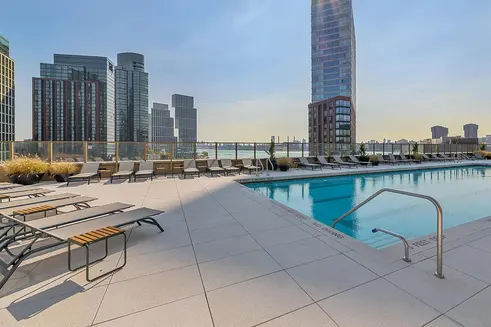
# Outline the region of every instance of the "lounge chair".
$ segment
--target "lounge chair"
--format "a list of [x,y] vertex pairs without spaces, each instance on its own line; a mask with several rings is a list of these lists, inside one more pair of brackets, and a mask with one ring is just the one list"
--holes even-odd
[[138,177],[150,178],[152,180],[155,175],[154,166],[154,162],[152,161],[140,161],[139,166],[139,170],[134,173],[134,180],[136,181]]
[[[116,203],[112,203],[95,207],[90,207],[86,209],[72,211],[34,220],[29,220],[29,223],[33,226],[39,229],[48,229],[55,228],[66,225],[114,213],[121,212],[135,205],[117,202]],[[7,240],[11,243],[33,235],[30,231],[17,233],[9,235],[9,233],[13,228],[11,223],[0,235],[0,244]]]
[[242,159],[242,165],[243,163],[242,169],[246,169],[249,173],[250,175],[252,170],[259,170],[259,167],[255,165],[252,164],[252,159]]
[[92,178],[96,176],[98,177],[99,183],[101,178],[99,171],[98,173],[99,165],[99,163],[84,163],[81,169],[80,173],[72,176],[69,176],[67,182],[67,187],[71,181],[83,181],[87,180],[89,185],[90,183]]
[[406,158],[405,155],[401,153],[400,156],[402,160],[406,160],[416,163],[422,163],[422,161],[421,160],[411,159]]
[[426,155],[427,154],[421,154],[423,159],[427,161],[435,161],[440,162],[445,161],[444,159],[440,158],[433,158],[433,157],[431,158]]
[[317,168],[321,170],[322,170],[322,165],[320,164],[313,164],[309,162],[308,162],[307,158],[303,157],[300,157],[299,159],[300,163],[299,165],[300,167],[311,168],[313,171],[316,167]]
[[221,168],[217,159],[207,159],[207,168],[210,173],[211,178],[212,177],[214,172],[217,176],[220,172],[221,173],[225,172],[225,169]]
[[119,161],[129,161],[131,160],[127,157],[122,157],[122,159],[121,157]]
[[448,157],[448,156],[444,154],[440,154],[440,158],[444,159],[448,161],[456,161],[456,159],[454,158]]
[[18,184],[9,183],[5,182],[1,182],[3,183],[0,183],[0,190],[16,189],[17,188],[23,187],[22,185]]
[[6,194],[20,192],[36,190],[43,189],[38,187],[34,187],[31,185],[28,186],[21,186],[16,188],[8,189],[0,189],[0,195],[2,194]]
[[353,155],[349,155],[349,159],[354,163],[361,165],[363,165],[367,167],[372,166],[372,162],[363,162],[358,160],[358,158],[357,158]]
[[1,203],[4,199],[8,199],[8,201],[11,201],[11,199],[22,197],[38,197],[43,196],[48,193],[55,192],[52,190],[45,189],[39,188],[36,189],[26,190],[18,192],[12,192],[4,193],[0,194],[0,201]]
[[[126,262],[126,235],[124,230],[118,229],[120,227],[136,223],[140,224],[145,223],[156,226],[162,233],[164,230],[153,217],[164,212],[147,208],[138,208],[130,211],[109,215],[48,230],[39,228],[32,224],[12,217],[6,218],[15,226],[21,226],[20,230],[27,228],[32,231],[32,236],[27,239],[27,242],[17,247],[14,253],[7,248],[12,244],[9,240],[3,242],[0,246],[0,251],[5,250],[5,255],[0,260],[0,269],[4,278],[0,281],[0,290],[15,271],[22,261],[34,254],[62,245],[68,244],[68,252],[69,270],[73,271],[79,268],[85,267],[86,271],[86,280],[89,282],[107,275],[122,268]],[[89,257],[90,251],[90,245],[100,241],[107,241],[107,239],[121,234],[124,238],[123,247],[124,259],[122,265],[95,278],[90,278],[89,273],[89,266],[94,263],[103,259],[99,259],[91,262]],[[86,264],[81,267],[71,268],[71,243],[86,248]],[[106,246],[105,258],[108,253]],[[10,258],[5,261],[7,254]]]
[[232,165],[232,163],[231,159],[221,159],[221,165],[227,175],[231,173],[238,172],[240,175],[240,170],[239,168]]
[[318,160],[320,165],[323,166],[329,167],[333,169],[337,168],[341,169],[342,167],[342,166],[336,163],[329,163],[326,159],[326,158],[322,156],[318,156],[317,159]]
[[137,156],[133,159],[139,161],[143,161],[143,159],[139,156]]
[[57,215],[58,213],[58,209],[69,206],[73,206],[77,209],[82,209],[90,207],[88,203],[89,202],[97,200],[97,198],[85,196],[78,196],[74,197],[66,198],[64,199],[54,200],[36,204],[31,204],[0,210],[0,214],[4,216],[21,216],[25,219],[27,215],[41,213],[45,213],[45,216],[48,211],[54,210]]
[[84,162],[84,158],[82,157],[76,157],[75,160],[76,162],[80,162],[80,163]]
[[50,201],[64,199],[78,196],[77,194],[69,193],[62,193],[58,194],[50,195],[45,196],[19,200],[0,203],[0,212],[6,209],[10,208],[36,204]]
[[185,179],[187,175],[198,175],[198,177],[200,177],[200,173],[199,169],[196,168],[196,161],[194,160],[184,160],[183,167],[183,178]]
[[102,158],[100,157],[96,157],[92,159],[96,162],[102,162],[106,161]]
[[459,156],[461,160],[470,160],[472,161],[477,159],[474,157],[470,157],[467,155],[463,153],[459,153],[458,156],[458,158]]
[[359,164],[355,163],[347,162],[343,161],[339,155],[333,155],[332,157],[335,162],[340,165],[345,166],[352,168],[355,168],[359,166]]
[[407,159],[396,159],[394,155],[392,154],[388,154],[389,160],[390,160],[394,162],[398,162],[404,164],[408,164],[412,163],[412,161]]
[[118,172],[115,173],[111,175],[110,179],[110,183],[112,183],[114,178],[121,179],[127,179],[130,181],[133,174],[135,173],[134,168],[134,162],[121,162],[120,164],[119,162]]

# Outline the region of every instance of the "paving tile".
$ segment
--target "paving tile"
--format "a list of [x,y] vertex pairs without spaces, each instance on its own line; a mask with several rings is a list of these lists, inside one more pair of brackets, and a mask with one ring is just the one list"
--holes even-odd
[[258,250],[257,251],[249,252],[217,260],[215,260],[200,264],[200,270],[206,290],[210,290],[246,280],[277,271],[282,269],[265,250]]
[[463,326],[450,319],[445,316],[440,316],[440,317],[434,320],[428,324],[426,325],[423,326],[425,327],[463,327]]
[[191,265],[196,264],[196,260],[192,246],[186,246],[162,251],[139,255],[128,259],[125,268],[115,273],[111,281],[113,283],[133,278],[152,274]]
[[464,326],[475,327],[486,327],[491,326],[491,311],[489,308],[489,304],[491,301],[491,288],[487,288],[481,292],[466,301],[455,308],[446,313],[446,317],[447,316]]
[[341,254],[299,266],[286,270],[304,290],[316,301],[346,290],[376,278],[379,277],[368,270],[345,256]]
[[264,247],[269,247],[285,243],[292,242],[313,237],[308,233],[295,226],[288,226],[290,227],[285,227],[271,230],[263,232],[252,233],[252,236]]
[[469,246],[470,246],[489,252],[491,252],[491,236],[487,236],[467,244]]
[[443,260],[444,264],[455,269],[468,274],[487,283],[491,283],[491,253],[465,245],[446,252]]
[[284,271],[262,277],[216,290],[207,293],[212,314],[216,327],[243,326],[252,326],[279,316],[306,305],[312,302],[310,299]]
[[99,327],[150,327],[160,327],[165,325],[167,327],[213,327],[205,296],[202,294],[181,300],[126,316],[96,325]]
[[191,231],[191,238],[194,244],[218,240],[231,237],[248,234],[247,232],[238,222],[233,222],[229,224],[220,225],[213,227],[202,229],[195,230]]
[[439,279],[433,275],[436,269],[434,260],[425,260],[409,267],[398,271],[386,276],[386,279],[415,297],[441,312],[445,312],[474,295],[489,285],[448,267],[444,266],[444,271],[445,279]]
[[127,244],[127,253],[128,257],[149,253],[161,251],[191,245],[191,242],[188,231],[175,231],[170,228],[161,233],[155,233],[155,231],[144,230],[134,231],[133,229]]
[[339,252],[326,244],[315,238],[311,238],[279,245],[267,248],[267,250],[274,259],[284,268],[288,268],[320,259],[339,254]]
[[208,228],[235,223],[237,221],[230,215],[219,216],[215,215],[204,215],[204,214],[196,218],[187,218],[186,216],[186,221],[190,231]]
[[233,215],[236,220],[250,233],[254,233],[290,226],[293,224],[289,222],[263,208],[262,208],[256,212],[249,210],[241,214],[235,214]]
[[0,326],[65,326],[82,327],[89,326],[92,322],[101,301],[104,295],[105,290],[104,286],[87,291],[82,291],[78,293],[57,295],[49,298],[38,298],[32,297],[18,301],[5,309],[0,310]]
[[317,304],[313,304],[288,314],[282,316],[260,325],[258,326],[265,327],[297,327],[304,326],[327,327],[338,327],[321,308]]
[[342,253],[344,253],[352,250],[352,249],[338,241],[334,240],[328,236],[324,235],[324,236],[317,237],[319,240],[334,248],[338,251]]
[[119,317],[128,314],[188,297],[202,293],[203,289],[198,271],[197,266],[190,266],[156,274],[112,284],[109,285],[106,294],[98,312],[95,322],[100,322]]
[[240,236],[211,242],[196,244],[194,248],[198,261],[198,262],[202,262],[219,259],[227,257],[234,255],[261,249],[260,245],[249,235]]
[[441,314],[383,279],[378,279],[319,302],[319,304],[330,317],[341,327],[419,327],[430,321]]

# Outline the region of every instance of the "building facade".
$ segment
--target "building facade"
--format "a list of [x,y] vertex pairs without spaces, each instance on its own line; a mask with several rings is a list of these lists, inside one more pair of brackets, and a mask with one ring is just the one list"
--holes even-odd
[[[328,104],[326,100],[338,97],[344,97],[342,101],[348,101],[350,105],[350,121],[342,125],[346,127],[349,123],[349,135],[338,136],[336,144],[343,144],[347,147],[356,142],[356,125],[354,120],[356,109],[356,43],[354,22],[352,6],[352,0],[312,0],[311,7],[311,32],[312,92],[312,102],[309,106],[309,143],[311,152],[323,131],[317,130],[318,126],[311,125],[312,108],[316,108],[320,105]],[[336,141],[336,135],[331,140]]]
[[139,142],[146,142],[149,138],[148,88],[148,73],[144,71],[144,56],[137,53],[119,53],[117,56],[117,64],[115,74],[115,86],[116,130],[116,141]]
[[115,141],[114,128],[114,65],[108,58],[102,57],[54,54],[54,64],[40,63],[40,78],[34,77],[32,81],[32,132],[34,141],[96,141],[111,142]]
[[9,146],[8,141],[15,141],[15,68],[14,62],[10,57],[10,45],[8,40],[1,35],[0,36],[0,126],[0,161],[9,159]]
[[441,126],[433,126],[432,128],[431,126],[432,139],[442,138],[443,137],[447,137],[448,135],[448,128]]
[[172,94],[172,106],[175,112],[175,128],[178,129],[178,142],[197,142],[197,110],[194,106],[194,98],[191,96],[182,95],[178,94]]
[[464,134],[464,138],[478,138],[478,125],[476,124],[471,123],[463,126]]
[[338,96],[325,100],[316,102],[309,105],[309,150],[312,155],[320,154],[324,155],[347,150],[350,150],[352,144],[356,138],[356,114],[354,110],[352,101],[350,97]]
[[170,115],[171,113],[169,109],[167,104],[157,103],[154,102],[151,111],[151,141],[156,149],[160,146],[156,143],[167,142],[177,142],[177,137],[174,136],[174,118]]

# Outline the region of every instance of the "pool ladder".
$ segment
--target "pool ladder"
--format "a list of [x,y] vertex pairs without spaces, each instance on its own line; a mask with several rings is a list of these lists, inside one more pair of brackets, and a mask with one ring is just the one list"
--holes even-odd
[[[258,176],[262,174],[262,173],[265,169],[263,164],[261,160],[260,159],[256,159],[256,176]],[[266,160],[266,168],[267,174],[265,175],[269,176],[269,167],[268,162],[273,168],[273,165],[270,159],[268,157]],[[259,166],[261,167],[261,170],[259,172]],[[258,161],[259,165],[257,164]]]
[[[438,201],[432,197],[426,195],[388,188],[383,188],[378,191],[357,205],[333,222],[332,227],[335,228],[336,224],[381,194],[385,192],[394,193],[428,200],[435,206],[437,213],[437,268],[435,274],[435,276],[442,279],[444,278],[443,269],[443,262],[442,258],[443,254],[443,213],[442,208]],[[374,232],[382,232],[398,238],[404,243],[405,249],[405,255],[403,260],[410,263],[409,252],[409,245],[406,239],[402,236],[396,233],[384,229],[376,228],[371,231]]]

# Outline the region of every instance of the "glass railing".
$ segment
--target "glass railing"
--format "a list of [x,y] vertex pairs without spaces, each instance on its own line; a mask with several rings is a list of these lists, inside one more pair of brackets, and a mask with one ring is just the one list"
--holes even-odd
[[[270,143],[232,142],[207,142],[185,143],[179,142],[173,143],[159,142],[93,142],[73,141],[65,142],[55,141],[51,142],[21,141],[14,142],[0,142],[0,161],[8,160],[17,156],[36,156],[51,162],[56,161],[86,162],[95,161],[158,160],[207,159],[240,159],[245,158],[260,159],[269,158]],[[311,144],[294,142],[275,144],[275,156],[295,158],[321,155],[326,156],[335,154],[344,155],[360,155],[360,143],[352,144]],[[481,150],[482,144],[418,144],[418,153],[434,154],[439,153],[447,154],[462,153],[470,153]],[[411,155],[414,151],[414,143],[364,143],[366,155],[375,155],[400,154]],[[487,149],[491,149],[491,145],[484,145]]]

